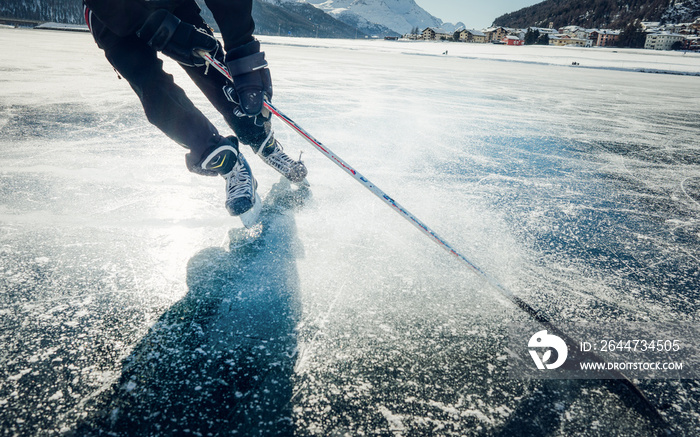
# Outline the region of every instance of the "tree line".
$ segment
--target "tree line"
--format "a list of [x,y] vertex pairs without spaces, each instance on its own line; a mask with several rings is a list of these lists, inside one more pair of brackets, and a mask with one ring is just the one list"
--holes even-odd
[[661,21],[663,15],[674,0],[627,0],[623,2],[616,0],[547,0],[541,3],[521,9],[517,11],[500,16],[494,22],[494,26],[525,28],[529,26],[540,27],[547,27],[552,23],[554,28],[570,25],[574,25],[586,28],[605,28],[622,29],[629,23],[637,21]]

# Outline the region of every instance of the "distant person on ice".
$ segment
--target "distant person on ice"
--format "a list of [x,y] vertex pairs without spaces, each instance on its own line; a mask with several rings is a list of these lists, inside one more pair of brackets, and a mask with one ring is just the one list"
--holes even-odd
[[[140,99],[148,119],[169,137],[189,150],[185,158],[189,171],[206,175],[222,175],[226,180],[226,208],[232,216],[242,215],[254,206],[257,184],[249,166],[239,149],[239,141],[248,145],[266,163],[293,182],[301,182],[308,172],[302,161],[295,161],[285,154],[272,132],[269,111],[263,107],[263,100],[272,98],[271,76],[259,42],[253,38],[252,0],[205,0],[222,32],[224,49],[201,16],[195,0],[84,0],[86,21],[98,45],[105,53],[107,59],[120,75],[127,80]],[[178,62],[223,117],[237,136],[221,136],[215,127],[193,104],[169,74],[163,71],[157,52],[161,52]],[[233,78],[233,86],[224,76],[213,71],[208,75],[204,59],[197,54],[201,49],[226,64]]]

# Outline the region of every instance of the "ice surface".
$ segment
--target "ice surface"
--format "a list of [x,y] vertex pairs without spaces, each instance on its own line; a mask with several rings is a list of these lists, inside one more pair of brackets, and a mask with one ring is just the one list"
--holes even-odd
[[[312,192],[290,188],[258,160],[249,159],[266,200],[262,226],[247,231],[223,209],[223,181],[187,174],[181,149],[147,123],[134,92],[110,68],[88,34],[2,28],[0,32],[0,332],[0,426],[9,435],[74,433],[242,435],[499,435],[651,434],[651,425],[632,397],[615,384],[598,381],[524,381],[508,378],[507,326],[527,317],[279,123],[276,134],[292,156],[304,149]],[[698,318],[700,175],[700,56],[670,53],[371,41],[338,41],[265,37],[263,41],[273,73],[276,105],[519,296],[555,320],[585,320],[600,323],[616,318],[696,324]],[[640,381],[640,386],[678,434],[693,435],[700,426],[697,381]],[[201,109],[223,128],[224,123],[174,63],[165,64]],[[648,75],[640,70],[678,73]]]

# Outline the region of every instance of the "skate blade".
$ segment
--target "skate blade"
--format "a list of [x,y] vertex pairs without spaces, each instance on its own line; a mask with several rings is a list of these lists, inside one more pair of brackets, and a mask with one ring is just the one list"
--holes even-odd
[[252,208],[239,216],[243,224],[246,228],[250,228],[254,226],[258,223],[260,214],[262,207],[262,202],[260,197],[256,191],[255,200]]

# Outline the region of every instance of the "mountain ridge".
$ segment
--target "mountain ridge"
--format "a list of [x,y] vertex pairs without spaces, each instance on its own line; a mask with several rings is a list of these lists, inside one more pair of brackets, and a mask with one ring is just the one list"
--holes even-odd
[[616,0],[548,0],[498,17],[494,20],[494,26],[521,28],[532,26],[541,27],[548,27],[551,22],[555,28],[571,25],[580,26],[586,28],[615,28],[620,29],[635,21],[668,22],[692,22],[695,18],[700,17],[700,0],[627,0],[624,4]]
[[430,14],[412,0],[263,0],[272,3],[282,4],[289,3],[306,3],[311,4],[339,20],[356,27],[367,34],[392,35],[404,35],[416,27],[423,29],[427,27],[439,27],[446,23]]

